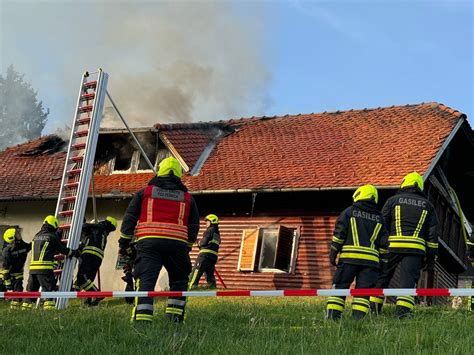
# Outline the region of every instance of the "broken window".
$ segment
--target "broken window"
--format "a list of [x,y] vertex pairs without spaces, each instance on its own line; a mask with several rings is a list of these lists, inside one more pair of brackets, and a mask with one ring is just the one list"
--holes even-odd
[[243,271],[276,272],[280,272],[293,273],[295,268],[297,249],[298,234],[296,229],[283,226],[272,226],[267,228],[245,229],[243,233],[239,259],[238,270]]
[[[104,132],[99,137],[95,161],[95,173],[107,175],[113,173],[135,173],[141,171],[151,171],[151,170],[140,150],[133,139],[128,133]],[[155,134],[149,131],[143,131],[139,132],[134,132],[137,138],[149,159],[153,164],[157,158],[157,154],[156,149],[157,139]]]

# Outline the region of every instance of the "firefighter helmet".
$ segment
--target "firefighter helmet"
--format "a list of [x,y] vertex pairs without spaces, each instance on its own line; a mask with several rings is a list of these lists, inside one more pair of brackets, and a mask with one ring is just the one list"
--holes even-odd
[[423,179],[421,175],[415,171],[408,174],[404,177],[402,182],[401,184],[401,188],[412,186],[418,187],[422,192],[424,189],[424,183]]
[[174,172],[173,173],[176,177],[181,178],[182,174],[182,168],[180,164],[176,158],[172,157],[169,157],[162,160],[159,165],[159,169],[157,173],[157,176],[162,176],[167,175],[171,172]]
[[209,220],[211,223],[212,224],[218,224],[219,220],[217,216],[214,214],[210,214],[205,217],[205,220]]
[[15,240],[16,230],[15,228],[9,228],[4,232],[3,237],[4,241],[9,244],[13,242]]
[[117,228],[118,222],[117,224],[117,220],[113,217],[109,216],[107,216],[105,220],[111,223],[114,227],[115,228]]
[[353,195],[353,201],[356,202],[362,200],[368,200],[373,199],[377,204],[378,202],[378,192],[377,190],[374,186],[369,184],[370,185],[365,185],[358,188]]
[[47,224],[51,226],[56,229],[59,227],[59,223],[58,219],[54,216],[52,215],[48,215],[45,219],[43,223]]

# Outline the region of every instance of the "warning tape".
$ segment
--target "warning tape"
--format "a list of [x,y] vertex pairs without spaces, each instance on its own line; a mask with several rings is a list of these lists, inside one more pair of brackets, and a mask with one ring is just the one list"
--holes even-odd
[[82,298],[113,298],[136,297],[243,297],[280,297],[291,296],[289,297],[320,296],[324,297],[331,296],[420,296],[442,297],[457,296],[474,296],[474,289],[470,288],[456,288],[452,289],[442,288],[422,288],[420,289],[317,289],[283,290],[253,290],[207,291],[110,291],[64,292],[0,292],[0,299],[25,298],[65,298],[69,299]]

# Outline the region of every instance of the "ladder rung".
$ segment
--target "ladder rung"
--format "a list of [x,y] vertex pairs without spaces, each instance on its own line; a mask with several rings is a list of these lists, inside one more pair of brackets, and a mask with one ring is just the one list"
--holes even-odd
[[64,260],[64,255],[60,254],[56,254],[58,255],[54,255],[54,259],[59,261]]
[[81,173],[82,171],[82,169],[72,169],[67,172],[69,176],[70,175],[76,175]]
[[59,214],[61,216],[72,216],[74,212],[73,210],[67,210],[65,211],[60,211]]
[[77,137],[84,137],[88,135],[89,131],[90,130],[81,130],[83,131],[78,131],[73,134]]
[[61,274],[62,273],[62,269],[55,269],[57,270],[53,270],[54,274]]
[[74,162],[78,162],[83,161],[84,157],[82,156],[73,156],[75,157],[71,157],[70,160]]
[[61,230],[70,229],[71,225],[69,224],[63,224],[65,225],[61,225],[57,228]]
[[78,108],[78,113],[82,113],[91,112],[93,108],[93,106],[91,105],[85,105],[87,106],[82,106]]
[[91,100],[95,98],[95,94],[94,92],[92,93],[87,93],[82,95],[81,97],[81,101],[86,101]]
[[86,143],[75,143],[77,144],[73,144],[72,147],[73,149],[77,150],[81,150],[85,148],[86,147]]
[[87,82],[83,84],[83,88],[86,89],[95,88],[97,85],[97,81],[89,81],[91,82]]
[[70,196],[62,198],[63,201],[66,202],[71,202],[76,200],[76,196]]
[[89,124],[91,120],[91,117],[86,117],[82,118],[76,120],[77,125],[82,125]]
[[69,188],[75,188],[79,186],[79,182],[69,182],[71,183],[66,183],[64,186],[64,187]]

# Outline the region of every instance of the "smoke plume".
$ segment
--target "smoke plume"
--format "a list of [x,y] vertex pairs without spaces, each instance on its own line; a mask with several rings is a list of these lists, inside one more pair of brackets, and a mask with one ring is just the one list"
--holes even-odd
[[[86,1],[88,2],[5,3],[2,13],[2,36],[15,36],[15,41],[5,41],[3,51],[8,53],[8,46],[24,42],[24,48],[17,48],[1,59],[9,60],[34,76],[33,81],[47,84],[55,96],[50,103],[39,87],[39,95],[51,109],[50,119],[69,124],[71,112],[75,103],[80,76],[83,71],[101,67],[110,74],[108,90],[131,126],[150,126],[158,122],[187,122],[195,120],[216,120],[239,116],[262,114],[271,104],[268,87],[271,77],[266,60],[270,57],[265,38],[266,34],[263,12],[256,7],[253,16],[245,16],[229,2],[180,1],[170,2],[150,2]],[[102,126],[122,127],[108,107]],[[28,58],[28,42],[35,48],[35,55]]]

